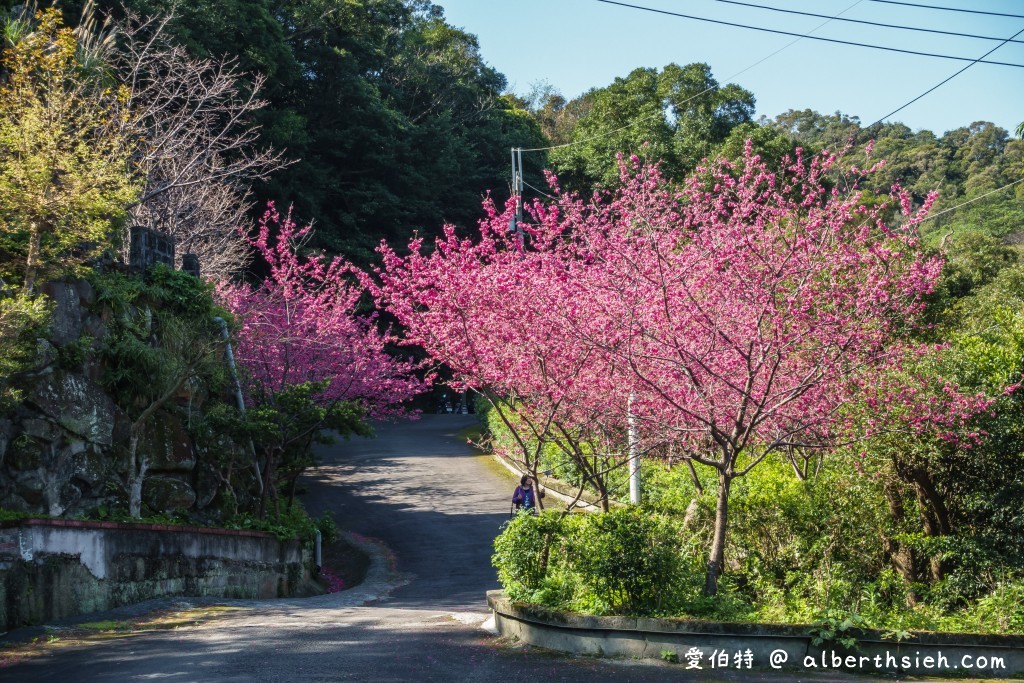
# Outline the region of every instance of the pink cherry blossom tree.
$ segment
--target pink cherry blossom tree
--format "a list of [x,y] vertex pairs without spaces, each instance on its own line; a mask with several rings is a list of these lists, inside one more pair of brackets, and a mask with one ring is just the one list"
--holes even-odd
[[[827,448],[849,437],[846,409],[860,399],[862,383],[901,362],[900,332],[912,326],[939,274],[941,261],[921,255],[916,228],[928,205],[911,216],[906,195],[894,187],[906,219],[892,227],[883,220],[892,213],[889,201],[866,207],[857,191],[843,195],[826,181],[840,159],[828,153],[809,159],[787,159],[778,171],[767,168],[749,149],[741,166],[722,161],[698,170],[662,212],[650,216],[648,197],[671,192],[655,169],[641,167],[637,161],[623,167],[624,190],[594,212],[585,229],[573,230],[574,264],[598,264],[577,269],[577,280],[588,294],[587,307],[602,312],[577,328],[582,338],[604,349],[627,366],[641,389],[636,415],[681,443],[693,461],[715,469],[718,481],[714,532],[709,553],[705,593],[715,595],[724,563],[730,485],[774,452]],[[861,171],[849,169],[855,180]]]
[[[511,206],[502,214],[488,204],[479,241],[460,239],[450,229],[428,256],[417,239],[404,257],[386,248],[375,296],[407,327],[409,340],[452,367],[467,385],[500,388],[579,426],[602,415],[622,426],[628,405],[648,444],[673,444],[693,462],[715,469],[718,481],[715,524],[709,551],[705,593],[715,595],[724,563],[731,484],[771,455],[826,449],[856,436],[850,408],[864,399],[864,388],[882,376],[896,376],[908,349],[900,340],[912,329],[939,274],[942,261],[921,252],[916,227],[935,197],[915,212],[900,187],[887,200],[868,206],[856,189],[842,194],[829,179],[838,173],[841,157],[831,154],[786,159],[777,171],[768,168],[748,147],[740,165],[721,160],[700,169],[678,189],[635,158],[623,164],[620,188],[585,198],[561,193],[553,179],[554,204],[532,204],[525,244],[506,234]],[[872,394],[881,412],[907,402],[907,392],[889,391]],[[927,410],[908,420],[912,429],[935,429]],[[975,401],[949,401],[949,406],[964,410],[952,422],[978,408]],[[852,168],[842,172],[853,185],[866,171]]]
[[315,410],[280,420],[266,453],[264,497],[271,487],[275,468],[283,454],[296,446],[307,451],[312,439],[336,417],[367,419],[393,418],[407,413],[401,404],[426,388],[424,382],[417,377],[418,363],[394,358],[386,349],[392,336],[378,328],[374,314],[360,314],[362,292],[356,268],[339,258],[329,260],[320,255],[300,256],[300,248],[310,234],[311,226],[298,228],[289,214],[282,216],[271,203],[250,243],[262,258],[270,272],[260,285],[221,283],[218,289],[221,301],[236,316],[239,325],[235,354],[243,373],[244,392],[249,405],[282,409],[285,395],[294,404],[296,387],[302,387],[301,395]]
[[[627,388],[620,373],[606,363],[606,353],[565,333],[562,321],[543,312],[551,310],[552,302],[574,295],[574,282],[564,277],[564,269],[541,250],[522,250],[518,237],[507,232],[511,207],[501,213],[488,200],[479,240],[465,240],[449,226],[427,254],[421,240],[414,240],[403,257],[382,244],[383,265],[368,284],[382,306],[395,316],[405,331],[405,343],[419,346],[452,371],[455,389],[473,389],[488,400],[515,444],[503,454],[536,479],[544,450],[556,449],[575,464],[581,475],[575,505],[588,484],[597,490],[599,504],[606,510],[609,502],[606,480],[609,470],[623,465],[601,437],[623,431]],[[538,231],[533,231],[535,240],[544,239]]]

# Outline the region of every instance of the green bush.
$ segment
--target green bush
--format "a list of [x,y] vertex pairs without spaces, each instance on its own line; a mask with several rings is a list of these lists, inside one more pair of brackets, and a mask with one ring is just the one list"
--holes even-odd
[[549,510],[540,515],[520,514],[510,521],[496,541],[493,562],[498,571],[499,580],[511,599],[536,602],[550,607],[595,613],[662,614],[670,612],[694,597],[699,590],[700,576],[692,561],[693,543],[669,517],[639,508],[622,508],[601,514],[564,514]]
[[562,554],[557,552],[552,563],[552,546],[561,546],[564,542],[566,522],[562,515],[555,511],[547,511],[537,516],[524,511],[507,523],[503,532],[495,539],[495,553],[491,561],[497,570],[499,580],[507,594],[512,600],[531,600],[544,583],[549,571],[553,576],[556,572],[552,564],[558,564]]
[[581,518],[570,541],[570,563],[580,578],[581,587],[607,605],[612,612],[635,614],[662,613],[672,606],[684,584],[680,532],[667,518],[636,507],[629,507]]
[[[552,515],[552,522],[530,517],[512,522],[498,541],[495,562],[509,596],[559,609],[589,613],[667,614],[724,621],[825,625],[838,614],[857,616],[859,626],[901,633],[912,630],[1024,634],[1024,589],[1020,577],[1020,553],[1014,530],[1021,526],[1019,513],[1011,506],[1017,480],[1008,475],[998,497],[976,494],[968,510],[1003,526],[961,526],[955,534],[928,539],[914,526],[920,513],[913,495],[903,495],[907,521],[899,525],[890,517],[885,488],[886,470],[865,471],[859,451],[841,449],[811,464],[802,480],[785,457],[777,453],[734,482],[730,499],[726,572],[713,599],[701,595],[702,575],[713,528],[716,485],[713,469],[697,465],[701,492],[685,464],[669,467],[655,460],[646,460],[642,470],[643,508],[617,509],[605,515]],[[944,580],[911,585],[891,566],[891,542],[914,551],[921,576],[925,576],[929,556],[947,560]],[[580,479],[574,465],[553,446],[543,450],[541,468],[554,470],[555,477],[571,483]],[[487,422],[496,447],[511,447],[509,431],[492,410]],[[608,487],[612,498],[623,498],[625,469],[609,472]],[[674,551],[664,555],[644,549],[669,547]]]
[[967,620],[972,630],[980,632],[1007,633],[1024,633],[1024,580],[999,583],[992,592],[979,600],[969,611]]
[[316,530],[320,529],[323,541],[327,543],[325,529],[329,530],[329,525],[333,524],[333,520],[326,522],[324,517],[318,520],[311,518],[299,504],[294,504],[281,510],[279,516],[275,519],[271,517],[261,518],[251,514],[241,514],[230,520],[223,526],[227,528],[240,529],[246,529],[271,533],[281,540],[288,540],[297,538],[304,542],[310,542],[314,539]]
[[19,292],[6,291],[0,279],[0,407],[19,401],[19,393],[10,386],[10,377],[30,367],[35,359],[37,350],[37,338],[45,336],[45,332],[50,322],[52,306],[45,296],[32,297]]

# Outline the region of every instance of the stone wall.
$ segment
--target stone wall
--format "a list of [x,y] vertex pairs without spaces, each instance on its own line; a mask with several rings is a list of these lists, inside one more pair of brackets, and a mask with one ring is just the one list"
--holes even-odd
[[39,519],[0,523],[0,629],[6,630],[108,609],[156,597],[175,596],[209,596],[229,598],[274,598],[296,595],[306,584],[307,575],[300,541],[281,542],[269,534],[248,531],[69,520]]
[[[0,508],[31,514],[75,517],[123,501],[130,420],[100,384],[105,369],[95,352],[107,334],[106,322],[115,313],[99,304],[88,279],[48,282],[41,289],[53,302],[53,317],[49,340],[40,340],[36,364],[21,380],[22,404],[0,415]],[[147,423],[138,448],[151,465],[142,491],[146,513],[184,512],[200,522],[216,522],[222,517],[216,499],[224,481],[216,466],[233,452],[237,461],[247,457],[225,437],[207,444],[191,435],[188,425],[199,423],[207,396],[186,386],[173,403],[155,414]],[[253,475],[236,467],[232,504],[246,504],[244,497],[257,486]]]

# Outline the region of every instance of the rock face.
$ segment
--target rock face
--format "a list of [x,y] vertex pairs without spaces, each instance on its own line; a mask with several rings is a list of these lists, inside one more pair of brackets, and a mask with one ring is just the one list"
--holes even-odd
[[94,382],[81,375],[58,371],[45,378],[28,393],[27,400],[48,418],[54,421],[66,431],[92,442],[111,447],[112,441],[116,406],[111,398]]
[[[35,367],[22,388],[23,404],[0,414],[0,507],[27,513],[55,516],[73,516],[123,501],[131,420],[100,384],[104,368],[96,354],[80,353],[106,335],[105,322],[112,313],[108,310],[95,310],[96,296],[89,281],[83,279],[46,283],[41,289],[53,299],[54,313],[49,340],[40,340]],[[214,522],[220,515],[218,507],[221,480],[216,465],[234,450],[240,452],[231,441],[220,437],[214,445],[201,443],[189,432],[188,423],[200,423],[204,395],[192,395],[186,387],[171,404],[153,414],[142,429],[137,453],[148,461],[149,471],[143,489],[144,513],[184,512]],[[68,358],[80,358],[80,367],[71,367]]]
[[152,509],[157,512],[162,513],[184,510],[189,510],[196,502],[196,494],[192,487],[182,479],[170,476],[151,475],[146,478],[143,488],[143,501]]

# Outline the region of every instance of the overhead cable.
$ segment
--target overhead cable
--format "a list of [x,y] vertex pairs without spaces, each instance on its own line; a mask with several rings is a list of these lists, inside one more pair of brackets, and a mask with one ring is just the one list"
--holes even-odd
[[921,222],[927,221],[956,210],[964,206],[968,205],[1014,186],[1024,181],[1024,177],[1006,184],[1002,186],[977,197],[968,200],[939,212],[926,216]]
[[521,181],[524,186],[528,187],[541,195],[555,201],[556,197],[555,197],[539,189],[524,181]]
[[[716,2],[789,14],[819,18],[824,18],[834,21],[859,24],[892,29],[913,31],[991,41],[1002,41],[1002,38],[934,29],[912,26],[897,25],[865,20],[847,18],[838,16],[832,16],[814,13],[768,6],[734,0],[713,0]],[[1024,41],[1012,40],[1008,42],[1023,43]]]
[[1024,33],[1024,29],[1022,29],[1006,40],[991,49],[979,58],[973,61],[932,87],[871,124],[868,128],[890,117],[924,97],[961,74],[968,69],[978,63],[982,63],[983,58],[991,54],[1018,36]]
[[[529,152],[546,151],[574,146],[606,137],[630,128],[650,120],[665,116],[661,111],[656,114],[641,118],[619,128],[584,139],[546,147],[520,149],[521,152]],[[756,67],[800,41],[803,37],[800,36],[758,60],[752,64],[724,79],[729,81]],[[679,104],[684,105],[714,89],[718,85],[709,87],[685,100]],[[857,0],[840,12],[836,16],[840,16],[860,4],[864,0]],[[831,17],[811,30],[809,33],[816,31],[832,21]]]
[[868,1],[886,4],[899,5],[924,9],[943,10],[956,12],[995,16],[1024,19],[1024,15],[1020,15],[968,9],[928,5],[892,0],[870,0]]
[[[759,31],[851,46],[867,48],[913,55],[962,61],[976,62],[972,58],[919,51],[829,38],[737,23],[684,14],[675,12],[610,0],[596,0],[597,2],[665,15],[751,30]],[[980,63],[1020,68],[1024,68],[1024,64],[994,61],[976,60]]]

